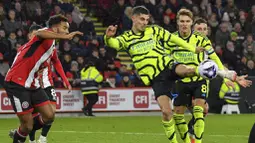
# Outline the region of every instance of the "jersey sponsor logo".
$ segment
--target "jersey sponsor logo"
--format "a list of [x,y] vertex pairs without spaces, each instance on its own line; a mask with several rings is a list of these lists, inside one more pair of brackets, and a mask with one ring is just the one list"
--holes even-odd
[[147,91],[134,91],[133,96],[133,102],[134,108],[148,108],[149,106],[149,92]]
[[132,41],[132,43],[135,43],[133,44],[135,45],[131,46],[131,50],[133,50],[133,51],[138,53],[143,52],[147,52],[155,47],[154,39],[153,41],[152,39],[147,41],[146,41],[135,44],[136,42],[139,42],[135,40]]
[[8,97],[6,93],[7,92],[2,92],[1,95],[1,110],[13,110],[10,99]]
[[178,52],[174,52],[173,56],[175,60],[177,60],[179,62],[186,62],[195,61],[195,54],[191,52],[180,52],[176,51]]
[[98,108],[102,109],[103,108],[107,108],[107,92],[101,91],[97,93],[99,94],[98,95],[99,99],[98,97],[98,102],[92,107],[94,108]]
[[29,103],[27,101],[23,101],[22,103],[22,107],[23,109],[27,109],[29,107]]

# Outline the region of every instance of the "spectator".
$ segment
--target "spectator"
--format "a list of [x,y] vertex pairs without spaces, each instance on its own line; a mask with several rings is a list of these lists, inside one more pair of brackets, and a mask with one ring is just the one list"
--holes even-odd
[[255,61],[255,40],[254,42],[253,38],[251,34],[248,34],[246,39],[242,45],[244,47],[243,51],[243,55],[246,60],[244,60],[246,64],[247,59],[248,60],[252,60]]
[[70,71],[71,67],[71,55],[69,54],[64,54],[64,58],[62,62],[61,61],[64,71],[66,72]]
[[247,22],[246,16],[244,15],[240,15],[239,19],[242,29],[245,33],[250,33],[252,30],[251,23]]
[[36,14],[36,10],[39,9],[41,9],[41,6],[39,2],[35,0],[29,0],[25,2],[25,10],[27,19],[29,19],[29,20],[34,18]]
[[132,19],[131,21],[132,13],[132,7],[126,7],[122,21],[122,30],[124,31],[131,30],[132,26]]
[[212,12],[216,14],[218,22],[219,20],[220,22],[223,16],[224,10],[222,6],[222,0],[216,0],[214,5],[212,7]]
[[42,5],[43,13],[44,17],[48,17],[47,18],[51,15],[51,11],[52,12],[54,8],[54,4],[53,4],[52,0],[46,0],[46,2],[43,2]]
[[180,2],[176,0],[168,0],[169,7],[170,7],[173,12],[173,13],[177,14],[177,12],[182,6]]
[[227,41],[228,41],[230,33],[229,32],[227,28],[228,28],[227,25],[227,23],[222,23],[216,33],[215,38],[216,45],[218,45],[223,48],[225,47]]
[[255,70],[254,65],[254,61],[250,60],[247,62],[247,74],[250,76],[255,76]]
[[163,16],[165,12],[168,7],[167,2],[166,4],[166,0],[161,0],[160,2],[156,7],[156,11],[157,17],[156,15],[155,20],[159,21],[159,22],[163,21]]
[[82,22],[84,18],[83,19],[83,14],[82,14],[77,6],[75,7],[74,8],[74,9],[71,14],[72,14],[72,20],[77,24],[78,28],[81,22]]
[[234,31],[238,34],[237,39],[239,42],[243,43],[245,39],[245,35],[246,35],[244,31],[242,30],[241,25],[238,21],[237,23],[235,23],[233,31]]
[[69,78],[69,82],[71,83],[72,87],[77,87],[81,84],[80,83],[81,78],[80,80],[80,74],[78,66],[78,63],[76,61],[72,61],[71,64],[71,70],[70,68],[69,72],[65,73],[67,74]]
[[2,5],[0,5],[0,21],[3,21],[5,18],[5,13],[4,9]]
[[241,59],[240,54],[239,56],[237,52],[236,54],[235,47],[235,46],[233,42],[229,41],[228,40],[226,47],[225,49],[224,47],[223,54],[223,61],[227,63],[230,69],[238,69],[238,63],[242,62],[241,61]]
[[219,23],[217,20],[217,17],[215,13],[211,13],[213,14],[209,17],[208,23],[209,25],[212,29],[212,34],[215,35],[218,27]]
[[84,17],[83,21],[80,23],[79,30],[80,31],[83,33],[84,33],[84,35],[85,39],[89,39],[95,36],[96,35],[95,28],[93,23],[89,17]]
[[149,10],[151,15],[154,17],[158,16],[156,15],[156,11],[155,6],[149,1],[151,0],[143,0],[143,4],[141,5],[143,5]]
[[60,14],[64,14],[64,13],[60,7],[59,5],[55,5],[53,10],[50,15],[51,16]]
[[140,5],[140,3],[136,0],[128,0],[128,2],[127,6],[134,7]]
[[108,88],[106,87],[112,88],[116,88],[116,79],[114,75],[112,75],[108,77],[104,83],[103,81],[102,87]]
[[78,64],[79,71],[81,71],[81,70],[84,66],[85,61],[84,63],[84,57],[82,56],[78,56],[76,60]]
[[62,0],[64,1],[60,2],[60,7],[66,14],[66,12],[71,13],[72,12],[74,8],[72,3],[70,3],[70,0]]
[[88,51],[85,47],[83,42],[80,40],[80,36],[77,35],[76,34],[71,42],[71,50],[73,55],[71,55],[75,58],[78,56],[84,56],[84,57],[88,55]]
[[21,29],[22,27],[22,26],[21,22],[16,21],[15,18],[15,12],[14,10],[10,10],[8,14],[8,18],[6,18],[3,22],[3,24],[6,34],[11,34],[9,33],[14,32],[18,29]]
[[72,14],[70,13],[66,13],[66,15],[64,15],[68,18],[69,26],[70,24],[69,31],[70,32],[77,31],[78,29],[78,28],[77,24],[73,21],[72,16]]
[[117,3],[114,4],[111,9],[110,14],[109,20],[108,23],[111,24],[116,23],[118,26],[119,22],[121,22],[123,14],[124,14],[125,6],[126,8],[125,4],[125,0],[117,0]]
[[233,22],[237,20],[237,16],[239,12],[238,8],[235,6],[234,1],[235,0],[227,0],[227,4],[225,8],[224,9],[225,13],[226,11],[230,17],[230,20]]
[[164,16],[168,16],[170,20],[170,21],[174,21],[176,17],[176,14],[172,12],[171,8],[167,8],[164,14]]
[[120,87],[130,87],[128,88],[133,87],[134,87],[134,86],[131,81],[128,74],[127,75],[123,75],[123,78],[119,86]]
[[164,16],[163,24],[162,27],[170,32],[175,32],[176,30],[176,29],[174,25],[175,24],[172,24],[170,19],[169,16]]
[[17,41],[15,32],[11,32],[9,35],[8,39],[10,43],[11,47],[11,49],[15,49],[16,45],[15,47]]
[[36,9],[35,16],[36,17],[32,17],[34,18],[30,20],[34,20],[32,21],[39,25],[44,25],[44,24],[47,20],[47,16],[46,18],[43,14],[42,16],[42,9]]
[[21,22],[26,21],[26,15],[24,11],[22,11],[22,8],[20,2],[16,2],[15,4],[16,18],[17,21],[23,21]]
[[235,52],[241,55],[243,50],[242,42],[239,40],[238,39],[238,34],[235,32],[231,32],[230,37],[230,41],[233,42],[234,46],[235,44]]
[[23,43],[22,44],[26,42],[26,38],[24,37],[22,29],[18,29],[16,32],[16,36],[17,42]]

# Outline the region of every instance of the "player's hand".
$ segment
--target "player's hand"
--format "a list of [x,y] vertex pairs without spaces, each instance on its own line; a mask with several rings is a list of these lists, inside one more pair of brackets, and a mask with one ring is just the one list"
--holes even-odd
[[68,88],[68,92],[69,94],[72,90],[72,86],[70,85],[66,88]]
[[235,86],[234,82],[230,81],[226,81],[225,83],[228,87],[232,87],[235,91]]
[[83,33],[79,31],[74,31],[76,32],[72,32],[67,35],[66,39],[72,40],[75,35],[81,35],[82,37]]
[[114,25],[110,25],[106,30],[106,37],[109,37],[107,38],[112,37],[116,34],[117,29],[117,25],[113,26]]
[[252,85],[252,81],[247,79],[245,79],[249,76],[247,75],[243,75],[241,76],[237,76],[236,81],[238,84],[245,88],[248,87],[250,87]]
[[198,53],[206,51],[205,50],[205,48],[203,47],[196,47],[196,49],[195,53]]

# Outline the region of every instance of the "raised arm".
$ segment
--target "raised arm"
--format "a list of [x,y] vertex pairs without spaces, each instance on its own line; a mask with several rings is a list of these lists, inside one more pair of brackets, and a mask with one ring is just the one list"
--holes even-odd
[[72,32],[68,34],[62,34],[51,31],[45,29],[41,29],[37,31],[36,30],[35,35],[38,37],[44,39],[67,39],[69,40],[74,39],[72,38],[76,35],[82,35],[84,34],[78,31]]
[[106,46],[113,48],[117,50],[122,50],[120,49],[124,48],[124,39],[120,36],[119,36],[115,38],[114,37],[116,33],[117,28],[116,24],[115,26],[109,26],[106,31],[106,34],[104,36],[104,42]]

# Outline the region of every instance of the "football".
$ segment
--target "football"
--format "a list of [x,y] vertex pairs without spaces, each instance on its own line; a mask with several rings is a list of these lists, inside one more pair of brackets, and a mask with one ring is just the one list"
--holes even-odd
[[218,67],[216,63],[214,61],[210,60],[206,60],[202,62],[201,62],[198,68],[200,76],[206,79],[212,79],[216,77],[218,73]]

